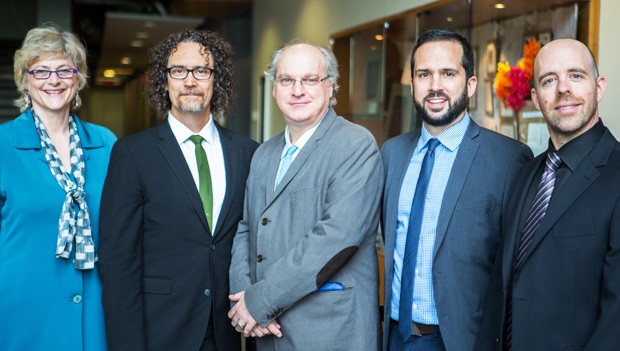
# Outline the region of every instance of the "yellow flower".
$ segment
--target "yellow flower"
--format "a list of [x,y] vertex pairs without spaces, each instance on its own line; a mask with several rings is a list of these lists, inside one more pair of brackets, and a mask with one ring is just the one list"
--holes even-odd
[[503,62],[499,61],[497,71],[494,84],[494,88],[497,96],[500,100],[506,107],[506,99],[510,93],[511,81],[506,77],[510,69],[510,65],[509,62]]

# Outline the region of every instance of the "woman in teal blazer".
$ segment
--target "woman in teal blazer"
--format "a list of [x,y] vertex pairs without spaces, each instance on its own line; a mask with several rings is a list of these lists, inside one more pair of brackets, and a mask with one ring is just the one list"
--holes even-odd
[[81,121],[71,110],[80,104],[78,91],[84,87],[87,75],[85,49],[74,35],[52,26],[45,26],[29,31],[20,49],[16,52],[14,65],[15,81],[21,96],[15,103],[24,112],[14,120],[0,126],[0,350],[106,350],[104,321],[101,303],[101,286],[98,276],[96,260],[98,235],[99,203],[111,148],[117,138],[106,128]]

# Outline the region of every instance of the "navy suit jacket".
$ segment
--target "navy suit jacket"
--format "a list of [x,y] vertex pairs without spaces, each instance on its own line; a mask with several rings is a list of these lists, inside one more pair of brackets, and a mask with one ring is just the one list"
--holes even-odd
[[[459,147],[443,197],[436,232],[432,271],[434,295],[442,337],[447,350],[474,350],[475,341],[485,307],[485,294],[501,237],[502,211],[514,180],[521,166],[533,157],[531,150],[526,145],[479,126],[472,120]],[[391,139],[384,144],[382,151],[386,180],[383,199],[382,228],[385,241],[385,301],[384,320],[389,322],[391,311],[392,281],[394,270],[393,259],[397,222],[398,202],[401,186],[420,134],[419,130]],[[389,323],[385,323],[383,349],[387,350],[390,329]]]
[[511,280],[517,241],[521,236],[523,211],[529,211],[528,189],[540,180],[539,170],[545,159],[544,153],[524,167],[518,178],[506,212],[510,220],[505,223],[505,239],[501,247],[503,260],[499,260],[493,273],[488,295],[487,310],[478,340],[478,350],[500,350],[503,344],[502,333],[507,301],[512,288],[513,299],[512,350],[620,350],[620,219],[620,145],[607,129],[600,140],[581,162],[568,180],[555,190],[546,213],[532,240],[517,276]]
[[212,314],[216,341],[219,348],[227,350],[240,349],[240,335],[233,330],[227,315],[230,305],[228,298],[229,290],[228,270],[230,265],[232,241],[242,214],[246,180],[252,156],[258,144],[248,138],[217,126],[224,156],[226,171],[226,193],[214,234],[211,236],[199,194],[187,163],[167,121],[160,125],[118,141],[113,148],[101,203],[100,270],[103,286],[103,302],[108,344],[111,350],[199,350]]

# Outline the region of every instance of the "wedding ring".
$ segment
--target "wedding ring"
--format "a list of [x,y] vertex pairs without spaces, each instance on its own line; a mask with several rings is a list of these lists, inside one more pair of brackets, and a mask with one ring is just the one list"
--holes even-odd
[[237,322],[235,326],[236,327],[234,327],[237,332],[241,332],[243,330],[244,326],[245,325],[242,325]]

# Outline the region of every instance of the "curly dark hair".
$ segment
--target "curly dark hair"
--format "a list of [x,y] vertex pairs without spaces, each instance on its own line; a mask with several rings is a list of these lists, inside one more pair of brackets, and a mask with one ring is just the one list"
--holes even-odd
[[215,71],[213,78],[214,89],[210,104],[210,109],[214,117],[225,116],[229,110],[235,97],[234,82],[233,52],[230,44],[216,33],[208,30],[187,30],[169,36],[153,48],[149,49],[149,54],[152,65],[147,84],[151,106],[162,113],[171,109],[171,103],[168,93],[165,88],[167,80],[167,66],[169,58],[181,42],[194,42],[199,44],[212,58]]

